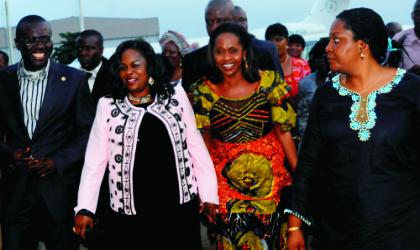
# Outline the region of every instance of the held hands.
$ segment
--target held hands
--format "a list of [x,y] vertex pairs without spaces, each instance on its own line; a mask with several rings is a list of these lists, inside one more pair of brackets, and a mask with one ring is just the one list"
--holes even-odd
[[296,250],[300,249],[301,250],[305,250],[305,243],[303,234],[302,230],[297,230],[295,231],[289,232],[287,238],[286,250]]
[[200,213],[204,212],[210,223],[216,224],[216,216],[218,212],[218,205],[216,205],[211,203],[205,202],[205,203],[201,205],[200,212]]
[[17,149],[12,155],[12,160],[14,161],[14,165],[19,168],[26,172],[36,173],[40,178],[46,178],[56,171],[55,164],[51,158],[44,157],[39,160],[35,160],[34,158],[29,156],[30,154],[30,148],[25,149]]
[[81,236],[83,238],[81,239],[86,239],[85,233],[87,228],[93,228],[93,220],[91,217],[79,214],[78,213],[75,219],[75,226],[73,229],[74,233]]

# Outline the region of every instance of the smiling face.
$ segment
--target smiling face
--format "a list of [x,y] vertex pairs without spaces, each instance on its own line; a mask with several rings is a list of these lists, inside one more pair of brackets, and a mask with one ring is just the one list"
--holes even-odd
[[287,39],[283,36],[275,36],[277,37],[270,38],[270,42],[271,41],[275,42],[278,49],[280,59],[283,55],[287,54],[287,49],[288,39]]
[[46,22],[37,22],[33,23],[24,23],[21,29],[21,32],[16,32],[22,36],[15,39],[16,48],[21,52],[22,57],[24,61],[25,68],[30,71],[36,71],[41,69],[46,66],[51,55],[53,49],[53,45],[52,41],[45,43],[40,42],[42,41],[36,41],[36,43],[32,45],[27,43],[25,40],[29,38],[51,38],[52,34],[50,25]]
[[354,35],[352,31],[345,29],[345,22],[337,18],[332,25],[330,31],[330,42],[326,48],[327,53],[331,71],[335,72],[346,73],[351,72],[354,67],[358,67],[357,63],[361,58],[361,53],[360,44],[362,41],[360,40],[356,42],[353,38]]
[[293,57],[296,58],[301,58],[301,56],[303,52],[303,48],[302,44],[298,43],[289,43],[288,46],[288,54]]
[[129,91],[134,97],[141,97],[149,94],[149,85],[148,81],[149,77],[147,71],[147,62],[143,55],[139,52],[133,49],[128,49],[123,52],[119,69],[120,69],[120,76],[122,81]]
[[166,56],[169,60],[173,68],[176,69],[180,67],[180,63],[181,57],[180,58],[179,48],[172,42],[166,42],[162,47],[162,55]]
[[103,46],[98,45],[100,44],[99,38],[95,36],[91,36],[81,37],[79,36],[76,41],[76,51],[78,59],[83,68],[90,71],[91,70],[95,69],[100,63],[102,58],[103,50]]
[[235,35],[231,33],[223,33],[218,36],[215,41],[214,52],[214,58],[218,68],[220,69],[224,76],[233,76],[237,74],[237,73],[242,74],[241,64],[243,59],[246,55],[246,51],[244,51],[242,46],[239,41],[239,38]]

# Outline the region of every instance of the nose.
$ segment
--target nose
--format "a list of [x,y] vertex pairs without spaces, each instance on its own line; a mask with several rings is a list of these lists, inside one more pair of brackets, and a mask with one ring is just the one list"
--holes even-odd
[[333,52],[332,51],[332,42],[330,41],[325,50],[327,53]]
[[39,40],[38,39],[34,45],[34,47],[39,48],[45,48],[45,45]]

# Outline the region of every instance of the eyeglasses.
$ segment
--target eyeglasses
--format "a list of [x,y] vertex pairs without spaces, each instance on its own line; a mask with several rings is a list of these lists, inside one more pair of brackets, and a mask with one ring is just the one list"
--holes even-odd
[[38,43],[38,41],[45,45],[53,44],[52,43],[52,38],[48,36],[43,36],[45,37],[31,37],[24,39],[18,39],[25,42],[26,44],[27,45],[32,46]]
[[414,10],[412,13],[413,16],[420,17],[420,10]]

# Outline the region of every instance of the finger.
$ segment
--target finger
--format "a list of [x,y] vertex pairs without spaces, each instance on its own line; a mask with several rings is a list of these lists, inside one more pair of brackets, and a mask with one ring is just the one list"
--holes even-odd
[[203,205],[205,204],[201,205],[199,212],[200,213],[202,213],[204,211],[205,205]]
[[84,224],[81,229],[80,236],[83,237],[81,238],[85,240],[86,239],[85,236],[86,225]]
[[207,217],[210,223],[213,223],[213,220],[212,216],[208,213],[206,213],[206,217]]

